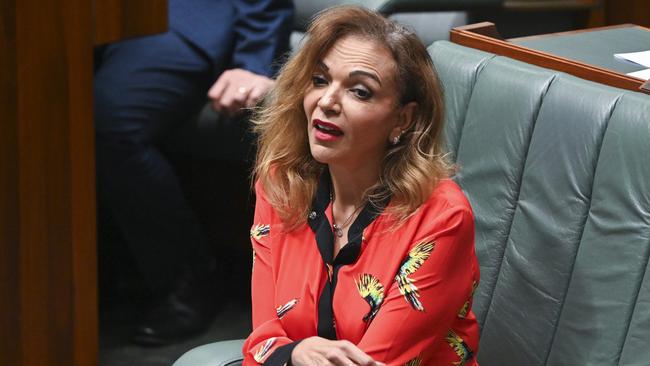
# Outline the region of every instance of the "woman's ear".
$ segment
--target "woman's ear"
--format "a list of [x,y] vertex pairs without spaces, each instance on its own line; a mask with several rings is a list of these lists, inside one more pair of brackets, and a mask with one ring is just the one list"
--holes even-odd
[[411,127],[413,123],[416,110],[418,106],[417,102],[412,101],[401,107],[399,115],[399,121],[397,126],[401,131],[405,131]]
[[394,145],[398,143],[403,133],[411,127],[414,121],[415,112],[418,105],[416,102],[410,102],[400,108],[397,123],[391,131],[389,137],[389,142]]

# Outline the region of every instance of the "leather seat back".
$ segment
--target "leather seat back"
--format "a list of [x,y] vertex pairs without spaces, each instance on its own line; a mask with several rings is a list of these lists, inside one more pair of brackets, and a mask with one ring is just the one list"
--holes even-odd
[[650,273],[648,266],[650,251],[650,96],[593,83],[561,73],[441,41],[433,44],[429,49],[445,89],[447,146],[460,171],[455,178],[470,199],[476,218],[476,247],[481,267],[481,282],[474,299],[474,309],[482,328],[479,362],[485,365],[649,365],[650,355]]

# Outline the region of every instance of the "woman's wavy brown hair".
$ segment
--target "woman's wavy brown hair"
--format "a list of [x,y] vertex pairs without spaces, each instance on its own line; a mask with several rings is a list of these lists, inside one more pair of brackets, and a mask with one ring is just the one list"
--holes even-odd
[[391,203],[385,212],[399,221],[405,220],[425,201],[439,180],[448,176],[449,167],[445,160],[441,140],[443,124],[443,100],[441,87],[430,58],[424,46],[414,34],[395,22],[369,10],[353,6],[338,6],[326,10],[316,15],[308,29],[304,45],[282,68],[274,87],[265,99],[263,107],[253,116],[254,130],[258,135],[258,149],[253,175],[262,185],[268,201],[277,211],[289,230],[305,222],[316,190],[319,175],[325,167],[311,156],[307,132],[307,118],[303,109],[303,98],[317,63],[339,39],[349,36],[359,37],[386,47],[391,53],[397,66],[396,75],[398,99],[401,106],[413,101],[417,103],[412,123],[404,132],[400,143],[389,146],[383,164],[379,181],[367,191],[365,199],[376,204],[391,195]]

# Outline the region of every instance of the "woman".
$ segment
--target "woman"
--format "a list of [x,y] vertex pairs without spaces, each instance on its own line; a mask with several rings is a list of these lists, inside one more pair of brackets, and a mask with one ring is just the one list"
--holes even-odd
[[370,11],[354,7],[337,7],[321,13],[310,26],[306,44],[285,66],[255,123],[260,139],[255,169],[257,204],[251,236],[254,250],[252,288],[254,329],[244,345],[245,365],[474,365],[478,342],[478,326],[471,310],[472,294],[478,280],[478,267],[474,251],[474,229],[471,208],[459,187],[449,179],[441,145],[443,106],[440,86],[426,51],[414,34]]

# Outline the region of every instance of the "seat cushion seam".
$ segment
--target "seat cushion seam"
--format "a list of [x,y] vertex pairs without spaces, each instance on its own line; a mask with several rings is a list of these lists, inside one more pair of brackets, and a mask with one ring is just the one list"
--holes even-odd
[[519,206],[519,201],[522,183],[531,143],[537,121],[543,102],[550,87],[556,78],[557,74],[553,74],[542,93],[537,107],[532,118],[533,124],[529,134],[527,147],[523,162],[517,182],[519,183],[517,189],[516,196],[513,207],[513,211],[504,244],[501,253],[501,257],[498,263],[498,268],[493,287],[489,292],[489,299],[484,319],[483,325],[481,329],[485,328],[488,321],[492,306],[494,294],[498,282],[498,278],[501,276],[502,266],[507,248],[511,232],[517,209]]
[[495,58],[495,54],[490,57],[487,57],[480,62],[473,74],[472,81],[472,85],[469,97],[468,96],[467,101],[462,109],[463,115],[461,122],[462,126],[459,126],[458,130],[460,134],[456,142],[456,146],[454,146],[454,159],[457,159],[458,153],[461,143],[463,136],[463,131],[465,127],[467,118],[467,110],[470,104],[473,97],[476,84],[481,72],[485,68],[487,64]]
[[584,234],[586,224],[588,220],[591,211],[592,199],[595,181],[595,178],[603,146],[604,137],[615,109],[621,99],[621,95],[618,95],[614,101],[608,115],[599,139],[599,147],[597,153],[592,177],[591,188],[589,194],[589,202],[584,219],[580,227],[581,231],[579,237],[578,244],[574,252],[574,255],[570,270],[570,275],[566,283],[559,310],[552,333],[550,344],[548,348],[544,363],[544,365],[548,365],[548,361],[555,342],[556,337],[559,326],[559,320],[561,319],[569,289],[572,281],[576,262]]
[[[640,277],[637,287],[631,311],[626,324],[625,334],[621,343],[620,347],[620,351],[617,359],[615,364],[620,365],[620,360],[628,338],[631,323],[635,313],[638,303],[638,299],[648,268],[650,261],[650,241],[649,239],[645,255],[645,268],[643,272]],[[648,230],[648,235],[650,238],[650,230]]]
[[[650,262],[650,241],[649,239],[645,255],[645,268],[639,279],[638,284],[631,311],[625,326],[626,327],[622,341],[620,346],[620,350],[616,364],[620,366],[620,360],[626,345],[629,334],[630,327],[638,304],[638,300],[641,289],[643,286],[645,277],[647,273]],[[647,233],[646,237],[650,239],[650,228],[645,232]]]

